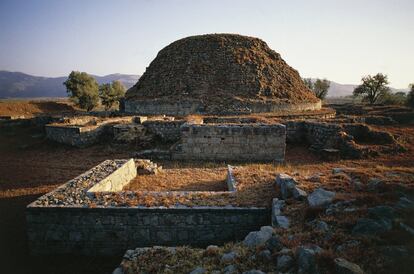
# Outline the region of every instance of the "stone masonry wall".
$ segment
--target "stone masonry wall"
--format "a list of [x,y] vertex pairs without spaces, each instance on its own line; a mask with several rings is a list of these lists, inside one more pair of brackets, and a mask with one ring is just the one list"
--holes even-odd
[[285,122],[287,134],[286,141],[292,143],[302,143],[304,142],[310,144],[312,148],[318,149],[335,147],[338,140],[339,132],[343,129],[338,125],[330,123],[319,122],[305,121],[288,121]]
[[[70,124],[63,123],[51,124],[45,126],[46,138],[53,141],[60,143],[78,147],[83,147],[91,145],[99,141],[100,138],[107,135],[112,136],[113,134],[112,125],[120,123],[130,123],[135,118],[131,117],[110,118],[103,121],[98,122],[94,122],[95,118],[88,117],[72,118]],[[88,125],[88,123],[92,123],[92,125]]]
[[[142,115],[165,115],[180,116],[192,114],[204,114],[209,113],[200,102],[187,100],[186,101],[174,102],[155,99],[153,100],[129,100],[125,101],[125,113],[132,113]],[[259,103],[243,102],[244,107],[239,110],[227,110],[224,108],[220,110],[220,114],[236,114],[263,113],[271,112],[272,113],[288,113],[306,111],[317,110],[321,109],[321,101],[313,103],[284,104],[280,103],[276,104],[270,103]]]
[[204,113],[203,108],[199,102],[193,101],[187,101],[173,102],[161,100],[145,100],[135,101],[125,100],[125,113],[134,113],[142,115],[166,115],[179,116],[192,114],[197,113]]
[[165,121],[163,120],[150,120],[143,122],[143,124],[149,131],[158,136],[164,141],[168,141],[173,142],[178,141],[180,138],[181,133],[180,128],[185,122],[184,120]]
[[68,127],[50,125],[46,125],[45,128],[46,134],[46,138],[56,142],[73,146],[80,147],[91,145],[97,142],[102,133],[104,133],[106,129],[105,127],[98,127],[89,129],[80,127]]
[[203,124],[184,124],[181,128],[181,143],[177,145],[172,155],[173,159],[219,160],[237,160],[270,161],[283,161],[285,155],[286,127],[280,124],[268,125],[261,124],[225,125]]
[[262,226],[270,224],[270,213],[268,209],[254,208],[226,208],[210,207],[188,208],[124,208],[108,207],[104,208],[60,207],[28,207],[26,213],[29,246],[32,254],[60,254],[109,255],[121,255],[128,249],[157,245],[173,246],[182,245],[205,246],[212,244],[222,244],[226,242],[243,239],[250,231],[257,230]]

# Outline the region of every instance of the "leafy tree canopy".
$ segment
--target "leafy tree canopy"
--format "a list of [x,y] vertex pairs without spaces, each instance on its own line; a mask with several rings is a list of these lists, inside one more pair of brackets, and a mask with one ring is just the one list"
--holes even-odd
[[410,89],[409,93],[407,97],[407,105],[413,108],[414,108],[414,83],[410,84]]
[[362,78],[362,84],[355,88],[353,92],[353,96],[361,96],[363,101],[372,104],[379,102],[380,98],[385,96],[389,93],[390,89],[387,85],[389,84],[387,75],[379,73],[373,76],[369,75]]
[[68,79],[63,83],[66,87],[68,95],[75,104],[81,108],[89,111],[98,105],[99,101],[99,96],[98,92],[99,88],[98,84],[95,79],[91,76],[84,72],[72,71],[69,75]]
[[99,95],[101,99],[102,103],[105,107],[106,110],[110,109],[115,103],[119,102],[121,98],[123,98],[125,94],[125,88],[120,81],[113,81],[112,83],[108,84],[104,84],[99,87]]
[[326,79],[317,79],[313,82],[311,78],[304,78],[303,80],[305,84],[309,89],[313,91],[316,97],[322,100],[326,98],[330,85],[330,81],[329,81]]

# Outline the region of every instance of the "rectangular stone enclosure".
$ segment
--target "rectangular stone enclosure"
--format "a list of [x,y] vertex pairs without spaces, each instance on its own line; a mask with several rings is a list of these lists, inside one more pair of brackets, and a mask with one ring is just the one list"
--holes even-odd
[[32,254],[69,254],[98,255],[121,255],[128,249],[157,245],[174,246],[181,245],[204,246],[211,244],[223,244],[227,242],[243,239],[248,233],[270,223],[270,210],[260,208],[224,208],[214,207],[182,208],[147,208],[143,207],[125,208],[110,207],[100,208],[52,207],[32,207],[27,209],[28,235],[29,245]]
[[181,126],[181,143],[177,145],[172,155],[173,159],[213,160],[253,161],[271,161],[284,162],[286,143],[286,127],[281,124],[229,124],[225,125],[219,124],[185,124]]
[[[224,207],[210,206],[197,206],[191,207],[180,205],[172,207],[160,207],[128,206],[123,203],[113,204],[113,201],[105,199],[106,195],[116,194],[123,199],[141,195],[131,192],[119,192],[130,180],[136,176],[136,167],[133,159],[125,160],[107,160],[61,186],[51,192],[46,194],[27,206],[26,215],[28,242],[32,254],[68,254],[101,255],[121,255],[128,249],[157,245],[173,246],[182,245],[205,246],[212,244],[221,244],[231,241],[241,240],[250,232],[270,223],[270,210],[266,208],[228,206]],[[228,171],[230,175],[228,180],[230,196],[237,189],[229,166]]]

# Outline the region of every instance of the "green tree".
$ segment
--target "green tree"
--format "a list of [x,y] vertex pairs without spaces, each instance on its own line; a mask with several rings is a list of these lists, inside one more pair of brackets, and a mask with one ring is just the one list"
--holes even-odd
[[84,72],[72,71],[69,75],[68,79],[63,83],[66,87],[68,95],[75,104],[81,108],[89,111],[98,105],[99,101],[99,88],[98,84],[95,79],[91,76]]
[[113,81],[112,83],[108,84],[104,84],[99,87],[99,95],[101,99],[102,104],[104,105],[106,110],[110,109],[114,104],[118,102],[124,97],[125,93],[125,88],[120,81]]
[[313,91],[313,82],[311,78],[304,78],[303,81],[306,86],[311,90]]
[[313,92],[315,93],[316,97],[317,97],[322,100],[325,99],[326,96],[328,92],[328,90],[330,86],[330,81],[329,81],[326,79],[320,80],[322,79],[317,79],[314,84]]
[[414,108],[414,83],[409,85],[410,89],[410,90],[407,97],[407,105],[413,108]]
[[306,86],[314,93],[316,97],[322,100],[325,98],[328,92],[328,90],[330,86],[330,81],[329,81],[326,79],[319,79],[318,77],[314,83],[311,78],[304,78],[303,80]]
[[390,105],[402,105],[406,104],[407,100],[407,95],[403,92],[398,92],[394,93],[390,92],[387,92],[383,94],[384,95],[380,98],[380,102],[383,104]]
[[381,98],[388,95],[390,89],[387,85],[389,84],[387,76],[383,74],[379,73],[373,76],[369,75],[362,78],[362,84],[355,88],[353,92],[353,96],[361,96],[363,102],[369,102],[369,104],[374,104],[378,102]]

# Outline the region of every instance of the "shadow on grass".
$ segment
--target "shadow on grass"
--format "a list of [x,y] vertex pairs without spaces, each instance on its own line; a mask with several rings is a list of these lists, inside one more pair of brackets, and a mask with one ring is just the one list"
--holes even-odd
[[33,201],[40,195],[29,195],[16,197],[0,199],[0,257],[1,273],[40,273],[44,274],[49,273],[69,274],[76,273],[93,273],[91,274],[111,273],[121,261],[122,257],[91,257],[75,255],[60,255],[34,256],[30,255],[29,249],[27,243],[26,233],[25,210],[26,206]]

